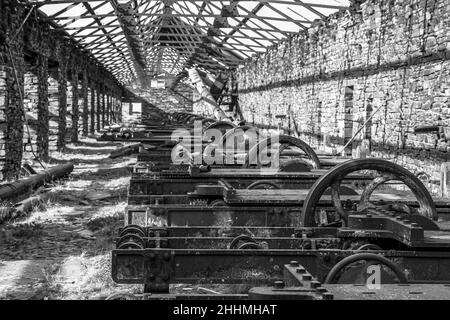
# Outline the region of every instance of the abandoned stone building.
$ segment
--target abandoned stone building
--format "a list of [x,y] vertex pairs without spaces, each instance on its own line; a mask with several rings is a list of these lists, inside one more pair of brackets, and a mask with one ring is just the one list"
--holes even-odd
[[[222,283],[258,283],[236,294],[237,298],[286,299],[292,287],[323,288],[296,293],[299,299],[361,299],[358,287],[344,293],[330,284],[366,281],[342,276],[342,267],[362,259],[383,266],[382,280],[386,286],[372,293],[382,299],[408,299],[396,285],[401,282],[442,284],[450,280],[450,54],[450,2],[446,0],[264,0],[242,1],[158,0],[0,0],[0,263],[0,276],[8,279],[0,290],[0,299],[88,299],[96,296],[112,299],[142,298],[146,294],[219,296],[231,293],[230,289],[198,285],[205,279]],[[450,288],[436,290],[431,284],[426,297],[450,299]],[[27,280],[26,274],[35,274],[40,283]],[[243,278],[229,268],[252,274]],[[247,264],[243,265],[231,259],[236,254]],[[259,155],[265,150],[269,160],[263,163]],[[138,291],[130,284],[143,284],[145,289]],[[268,274],[260,284],[256,274]],[[324,257],[320,250],[335,250]],[[180,130],[190,137],[175,135]],[[315,260],[306,257],[309,249]]]

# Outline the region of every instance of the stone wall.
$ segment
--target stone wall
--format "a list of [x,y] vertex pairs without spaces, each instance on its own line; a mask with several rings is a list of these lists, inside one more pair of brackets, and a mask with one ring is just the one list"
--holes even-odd
[[[401,0],[397,1],[371,0],[353,6],[347,11],[338,12],[325,20],[314,24],[310,29],[290,37],[269,50],[246,61],[245,65],[236,72],[239,89],[239,103],[247,122],[269,126],[281,125],[291,132],[295,132],[314,147],[340,151],[357,131],[362,128],[345,153],[360,154],[362,144],[370,146],[372,156],[389,158],[417,173],[424,171],[430,182],[437,182],[440,178],[441,164],[450,160],[450,2],[446,0]],[[414,126],[433,125],[440,126],[440,134],[413,134]]]
[[[5,151],[6,127],[7,127],[6,118],[6,113],[7,89],[7,66],[0,66],[0,169],[4,167],[6,152]],[[0,170],[0,179],[4,180],[3,179],[3,172]]]
[[38,119],[38,77],[34,73],[27,71],[24,76],[24,95],[23,104],[25,111],[26,117],[26,121],[24,124],[24,129],[23,144],[24,148],[23,152],[23,160],[34,160],[35,157],[34,154],[38,155],[37,154],[37,141]]
[[[5,123],[3,134],[4,148],[5,152],[4,165],[2,169],[3,178],[8,180],[18,178],[20,171],[23,152],[23,131],[24,122],[22,101],[23,95],[25,61],[24,60],[24,30],[19,28],[24,12],[24,8],[20,6],[13,6],[0,2],[0,47],[0,61],[4,67],[6,83],[6,99],[3,106],[0,107],[3,111],[3,115],[2,119]],[[7,32],[8,28],[17,32]]]
[[49,157],[49,136],[49,83],[48,60],[47,53],[39,55],[38,60],[37,66],[38,88],[38,96],[37,107],[38,111],[37,120],[38,125],[37,130],[37,152],[38,156],[41,161],[47,162]]

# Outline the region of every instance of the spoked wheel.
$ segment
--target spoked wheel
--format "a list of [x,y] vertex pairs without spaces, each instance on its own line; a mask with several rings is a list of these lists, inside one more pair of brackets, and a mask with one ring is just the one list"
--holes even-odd
[[255,127],[244,125],[246,126],[234,127],[226,131],[217,142],[215,141],[207,145],[204,150],[203,154],[206,159],[212,158],[215,159],[220,158],[223,163],[235,163],[235,156],[241,154],[247,153],[257,142],[260,134],[257,128]]
[[189,119],[195,116],[196,115],[188,114],[190,113],[186,113],[182,115],[178,118],[178,122],[179,121],[184,124],[187,123],[188,119]]
[[[435,205],[428,191],[421,181],[414,175],[403,167],[382,159],[359,159],[357,160],[351,160],[335,167],[317,180],[311,188],[304,202],[302,213],[303,214],[302,221],[304,227],[313,227],[318,225],[317,213],[316,211],[319,201],[328,189],[331,189],[332,204],[338,217],[342,224],[347,225],[348,218],[349,214],[363,214],[369,208],[378,208],[378,206],[370,202],[370,197],[374,190],[380,185],[389,181],[400,181],[410,189],[419,203],[419,209],[395,203],[392,206],[393,209],[400,210],[405,214],[421,215],[429,219],[437,220],[437,214]],[[361,195],[360,200],[358,205],[344,208],[340,196],[341,184],[346,176],[354,172],[362,170],[375,170],[376,174],[365,188]],[[368,174],[368,181],[371,177]]]
[[233,122],[227,121],[218,121],[209,125],[206,129],[206,130],[210,130],[215,129],[219,130],[224,133],[227,131],[237,127]]
[[144,249],[144,245],[143,247],[140,243],[132,241],[128,241],[130,242],[124,242],[117,246],[117,249]]
[[213,201],[210,203],[211,208],[212,207],[227,207],[227,205],[225,201],[220,199],[217,199]]
[[[275,168],[280,168],[280,163],[279,159],[282,154],[288,147],[292,147],[300,149],[304,154],[306,158],[296,158],[296,164],[300,161],[304,162],[307,167],[315,169],[320,169],[321,165],[317,155],[309,145],[300,139],[286,135],[277,135],[279,136],[270,137],[261,141],[251,149],[247,155],[244,163],[244,167],[248,167],[254,165],[258,168],[266,167]],[[263,155],[267,154],[270,149],[270,158],[266,159],[262,159]],[[307,169],[302,170],[306,171]],[[265,151],[265,153],[261,152]]]
[[240,245],[239,245],[238,249],[240,250],[249,249],[262,249],[262,247],[258,244],[254,242],[246,242],[248,243],[244,243]]
[[202,124],[203,128],[207,128],[210,124],[217,122],[219,122],[215,119],[209,118],[206,118],[202,119]]
[[324,282],[326,284],[348,283],[357,284],[368,284],[368,277],[378,272],[380,283],[407,283],[407,277],[398,265],[385,257],[374,253],[358,253],[345,258],[335,265],[329,272]]
[[279,189],[280,189],[280,186],[276,183],[272,181],[268,180],[259,180],[250,184],[247,188],[247,189],[252,190],[252,189],[259,190]]
[[370,250],[382,250],[382,248],[377,245],[369,243],[365,244],[364,244],[360,246],[357,250],[357,251]]
[[262,249],[262,248],[251,236],[245,235],[240,235],[236,237],[229,243],[228,249]]
[[305,161],[297,159],[293,160],[292,160],[285,162],[280,163],[279,170],[277,171],[284,172],[301,172],[310,171],[311,169],[311,165],[308,165]]
[[187,124],[191,124],[198,120],[200,121],[204,118],[202,116],[196,115],[194,114],[189,116],[185,119],[185,123]]

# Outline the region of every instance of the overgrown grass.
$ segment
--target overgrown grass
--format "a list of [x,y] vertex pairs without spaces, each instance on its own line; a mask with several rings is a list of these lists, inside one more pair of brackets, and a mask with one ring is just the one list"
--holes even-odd
[[[120,145],[113,143],[99,143],[92,139],[84,139],[80,143],[68,145],[64,152],[55,152],[50,155],[57,162],[71,161],[75,163],[75,169],[68,179],[52,183],[51,188],[44,189],[45,198],[43,204],[33,209],[30,214],[0,227],[0,249],[3,253],[3,257],[8,260],[24,259],[34,261],[36,255],[45,262],[44,273],[46,280],[29,289],[30,293],[22,296],[26,299],[90,299],[100,296],[104,297],[116,292],[125,290],[129,292],[138,293],[142,292],[142,286],[123,286],[115,284],[111,277],[111,253],[118,228],[123,225],[123,218],[130,175],[129,165],[136,160],[130,159],[108,159],[109,153]],[[6,294],[0,293],[0,298],[13,298],[15,288],[8,288]],[[108,197],[89,198],[94,193],[103,193]],[[74,272],[66,271],[67,265],[75,266]],[[10,204],[2,204],[6,208]]]

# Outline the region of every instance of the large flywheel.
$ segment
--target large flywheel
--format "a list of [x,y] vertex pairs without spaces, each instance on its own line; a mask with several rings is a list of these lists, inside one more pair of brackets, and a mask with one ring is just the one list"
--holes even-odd
[[[318,179],[311,188],[304,202],[302,213],[302,221],[304,227],[312,227],[318,225],[317,212],[319,201],[326,191],[331,189],[331,195],[332,203],[337,214],[342,223],[346,225],[348,216],[353,213],[362,214],[369,208],[376,209],[378,206],[370,201],[371,196],[375,189],[387,182],[397,181],[402,183],[407,186],[415,197],[419,205],[419,208],[403,205],[399,205],[394,201],[390,208],[401,211],[405,214],[416,215],[421,215],[433,220],[437,220],[437,213],[435,205],[431,196],[426,188],[420,180],[413,174],[406,169],[394,163],[385,160],[372,158],[370,159],[363,159],[351,160],[335,167]],[[340,189],[342,183],[346,177],[358,171],[372,171],[376,173],[372,176],[368,175],[368,180],[372,179],[365,187],[360,196],[359,203],[350,209],[343,206],[340,195]]]

